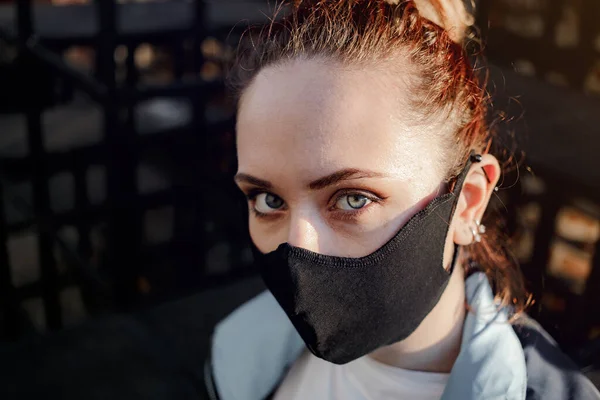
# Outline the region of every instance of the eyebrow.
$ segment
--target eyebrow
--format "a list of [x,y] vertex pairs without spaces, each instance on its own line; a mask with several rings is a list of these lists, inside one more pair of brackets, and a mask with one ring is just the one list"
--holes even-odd
[[234,178],[234,181],[239,184],[240,183],[247,183],[258,187],[264,189],[269,190],[273,188],[273,186],[270,182],[253,176],[248,174],[242,173],[237,173]]
[[[313,190],[319,190],[343,181],[349,180],[369,178],[385,177],[386,175],[378,172],[351,168],[346,168],[333,173],[313,181],[307,185],[308,189]],[[270,182],[244,173],[238,173],[233,179],[238,183],[247,183],[269,191],[274,185]]]

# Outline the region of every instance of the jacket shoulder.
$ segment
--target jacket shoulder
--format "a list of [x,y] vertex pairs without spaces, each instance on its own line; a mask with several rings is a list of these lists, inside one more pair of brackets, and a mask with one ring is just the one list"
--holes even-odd
[[581,373],[577,365],[565,354],[559,348],[556,342],[538,323],[528,316],[522,316],[514,325],[514,329],[522,345],[525,357],[527,370],[527,400],[560,400],[565,399],[582,400],[600,400],[600,394],[593,384]]

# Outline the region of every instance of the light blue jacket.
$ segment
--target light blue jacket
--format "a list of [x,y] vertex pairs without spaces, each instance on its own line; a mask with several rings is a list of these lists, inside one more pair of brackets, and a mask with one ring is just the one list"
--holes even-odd
[[[264,292],[239,308],[217,326],[214,334],[210,360],[205,371],[209,385],[208,391],[212,398],[224,400],[261,400],[267,398],[277,388],[288,369],[305,348],[303,341],[270,292]],[[475,273],[466,279],[466,296],[472,312],[468,313],[465,322],[460,353],[452,370],[442,400],[518,400],[562,397],[543,397],[539,388],[528,388],[528,370],[523,344],[513,326],[507,320],[507,309],[498,309],[487,276],[482,273]],[[590,382],[581,376],[576,379],[565,378],[563,386],[573,386],[573,381],[581,386],[576,399],[600,399],[600,395]],[[564,387],[556,393],[576,393]],[[542,387],[544,377],[534,379]]]

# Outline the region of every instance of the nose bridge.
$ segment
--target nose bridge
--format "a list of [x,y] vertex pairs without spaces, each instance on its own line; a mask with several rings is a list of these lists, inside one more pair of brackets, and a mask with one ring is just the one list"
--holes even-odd
[[319,252],[319,225],[318,216],[314,213],[307,210],[299,210],[291,215],[287,241],[290,245],[306,249],[315,252]]

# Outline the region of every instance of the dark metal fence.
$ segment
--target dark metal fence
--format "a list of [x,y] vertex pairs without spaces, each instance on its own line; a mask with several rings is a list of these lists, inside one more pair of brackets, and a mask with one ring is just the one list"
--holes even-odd
[[486,7],[485,24],[488,56],[499,64],[511,65],[524,74],[538,77],[556,85],[573,87],[591,92],[600,93],[599,77],[600,69],[600,27],[598,20],[600,13],[600,4],[594,0],[569,0],[565,1],[547,0],[500,0],[495,2],[484,1]]
[[[113,0],[98,0],[89,5],[57,7],[33,4],[31,0],[17,0],[14,5],[0,6],[0,38],[5,45],[16,48],[16,58],[8,64],[21,79],[14,87],[15,103],[3,96],[4,110],[24,113],[27,121],[28,152],[26,156],[0,159],[0,183],[30,181],[33,189],[32,203],[20,202],[26,217],[15,223],[9,223],[0,206],[0,298],[3,308],[1,324],[9,338],[23,334],[28,324],[19,306],[26,299],[42,296],[47,329],[55,330],[63,327],[60,293],[67,286],[78,285],[90,313],[127,310],[144,304],[156,292],[155,298],[167,298],[234,280],[252,273],[247,262],[246,235],[232,180],[235,159],[226,157],[233,152],[233,114],[230,108],[214,101],[223,97],[223,84],[221,79],[204,80],[199,73],[206,61],[200,46],[208,38],[224,43],[236,38],[243,26],[233,27],[241,17],[235,12],[241,8],[243,15],[260,16],[257,6],[229,2],[206,4],[201,0],[118,4]],[[63,87],[62,93],[82,92],[102,109],[102,139],[99,143],[62,151],[50,151],[45,148],[43,112],[61,100],[57,86]],[[140,103],[153,98],[185,99],[191,106],[191,118],[185,124],[148,135],[139,135],[135,111]],[[10,235],[34,229],[37,237],[41,280],[14,288],[6,243]],[[142,84],[134,60],[135,50],[143,42],[167,48],[172,54],[174,81],[163,85]],[[145,194],[139,189],[138,172],[141,157],[152,150],[169,159],[170,180],[168,188]],[[172,238],[165,243],[154,245],[144,242],[144,216],[147,211],[165,206],[173,207]],[[74,208],[58,213],[51,209],[49,179],[62,171],[73,175]],[[95,67],[92,75],[79,71],[64,60],[60,53],[72,45],[95,46]],[[89,197],[89,168],[101,166],[106,170],[106,198],[101,204],[92,204]],[[205,269],[207,255],[222,242],[227,244],[228,265],[216,272]],[[101,262],[91,262],[93,250],[91,230],[99,224],[104,224],[105,249],[101,252]],[[125,79],[116,78],[115,50],[123,45],[127,50]],[[58,232],[65,226],[76,227],[78,243],[74,247],[62,240]],[[66,272],[58,272],[56,249],[69,266]]]
[[[520,208],[533,204],[540,205],[540,214],[534,234],[532,256],[521,265],[537,304],[531,311],[566,347],[577,347],[595,337],[600,321],[595,311],[600,305],[600,240],[573,240],[560,232],[558,221],[562,209],[576,209],[583,219],[600,220],[600,177],[597,158],[600,151],[599,100],[596,96],[600,91],[600,2],[593,0],[558,1],[554,0],[481,0],[478,19],[485,41],[485,54],[494,64],[491,73],[494,80],[491,90],[495,106],[501,111],[493,117],[510,121],[502,129],[514,130],[526,157],[520,176],[511,177],[509,181],[515,183],[510,196],[511,211],[513,218]],[[556,263],[554,249],[557,243],[589,258],[588,272],[578,290],[573,290],[572,282],[550,273],[549,266]],[[530,177],[542,182],[544,189],[530,193],[521,185]],[[566,258],[560,268],[579,268],[577,261],[573,267]],[[549,299],[562,304],[553,311]],[[505,72],[517,70],[518,75]]]
[[[207,39],[235,43],[246,21],[265,18],[257,4],[174,0],[162,2],[116,4],[114,0],[97,0],[91,5],[56,7],[19,0],[12,5],[0,5],[0,42],[10,49],[7,62],[0,61],[1,72],[0,112],[19,112],[27,118],[28,153],[22,157],[0,157],[0,192],[9,185],[28,181],[32,188],[31,202],[0,195],[0,206],[0,327],[6,337],[15,338],[32,328],[20,305],[28,299],[42,297],[47,329],[61,329],[63,322],[60,294],[66,287],[79,286],[89,314],[128,310],[147,303],[228,282],[253,273],[247,266],[247,236],[231,178],[236,164],[233,155],[233,111],[223,99],[224,89],[222,79],[203,79],[200,71],[209,63],[220,63],[200,49]],[[527,124],[507,127],[529,135],[527,162],[545,183],[547,191],[527,197],[516,185],[509,200],[514,207],[536,201],[542,205],[542,216],[536,228],[534,254],[522,267],[538,300],[548,291],[559,291],[566,297],[567,307],[560,317],[565,340],[575,343],[587,340],[590,329],[600,323],[589,311],[599,307],[600,251],[596,242],[592,269],[584,293],[571,294],[547,273],[557,216],[562,207],[585,197],[600,205],[600,190],[597,164],[598,144],[597,101],[523,77],[510,76],[507,96],[517,96],[522,108],[505,112],[516,117],[525,109]],[[492,21],[483,25],[487,52],[492,62],[526,71],[532,64],[537,77],[582,89],[597,62],[598,4],[591,0],[569,3],[579,14],[579,40],[574,44],[556,44],[555,33],[564,11],[549,1],[501,2],[485,1],[479,3],[480,21]],[[75,93],[83,93],[101,109],[102,141],[60,151],[47,149],[43,114],[58,103],[72,99]],[[11,236],[34,230],[41,273],[40,281],[18,286],[12,284],[9,252],[6,245]],[[146,135],[140,132],[139,105],[156,98],[168,98],[189,105],[187,121]],[[148,42],[171,53],[173,81],[158,85],[144,82],[134,60],[137,47]],[[147,212],[166,207],[172,208],[172,237],[158,244],[144,240]],[[148,193],[140,188],[139,167],[147,157],[158,152],[157,165],[168,173],[168,187]],[[58,212],[51,207],[50,179],[65,171],[72,176],[74,206]],[[62,53],[74,45],[95,47],[95,61],[92,73],[83,72],[65,62]],[[90,173],[99,166],[106,174],[106,197],[99,202],[90,198]],[[507,15],[520,7],[530,10],[515,18],[541,17],[544,29],[526,31],[525,37],[514,32],[528,27],[528,23],[511,23]],[[59,236],[65,226],[77,229],[77,243],[73,246]],[[127,49],[123,76],[117,76],[116,48]],[[105,245],[99,251],[91,236],[102,226]],[[228,265],[211,268],[207,260],[219,253]],[[15,221],[6,215],[9,207],[20,209],[22,217]],[[57,254],[69,265],[65,272],[59,268]],[[494,93],[496,104],[503,108],[502,93]],[[553,325],[559,317],[553,314],[545,326]],[[496,83],[505,80],[491,71]]]

